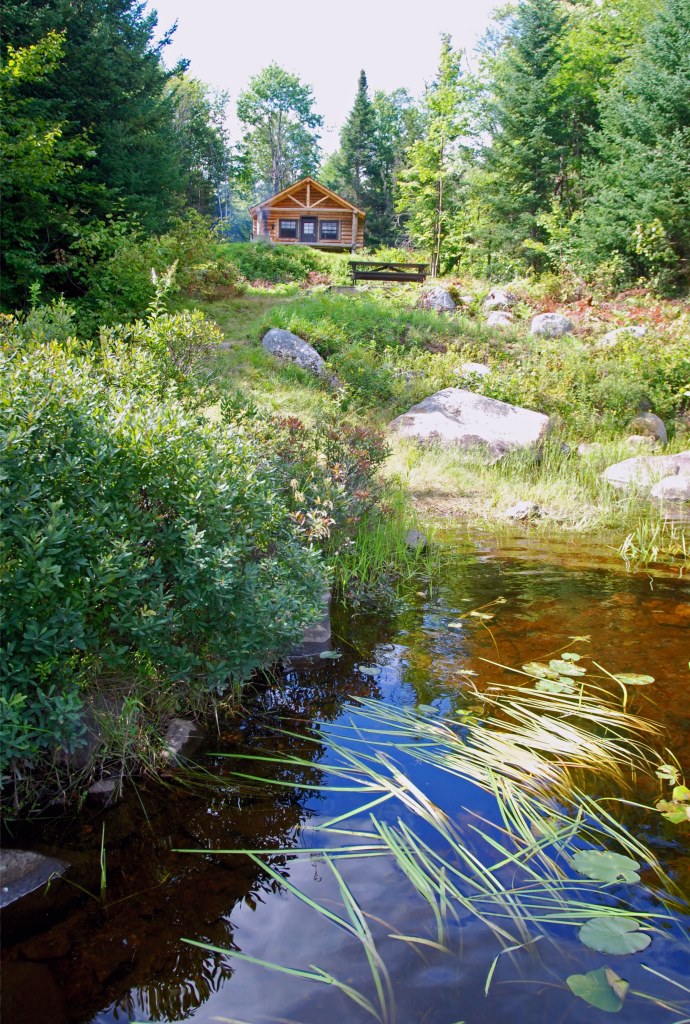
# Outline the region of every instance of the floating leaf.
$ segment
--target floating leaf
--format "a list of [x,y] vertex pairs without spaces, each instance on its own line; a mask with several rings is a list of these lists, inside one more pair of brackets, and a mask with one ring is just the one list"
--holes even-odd
[[624,685],[632,685],[637,686],[648,685],[655,682],[655,678],[649,675],[630,673],[616,673],[615,678]]
[[675,824],[679,824],[690,820],[690,804],[681,804],[671,801],[660,800],[656,805],[663,817]]
[[640,880],[638,872],[640,867],[639,863],[628,857],[607,851],[586,850],[576,852],[572,858],[572,865],[579,873],[589,878],[607,883],[622,882],[636,883]]
[[455,629],[461,629],[465,627],[465,623],[461,619],[461,621],[452,622],[448,623],[448,628]]
[[593,1006],[607,1012],[616,1012],[620,1010],[629,985],[618,977],[610,968],[603,967],[583,975],[575,974],[568,977],[566,983],[574,994]]
[[555,680],[551,679],[539,679],[535,685],[535,689],[544,692],[552,693],[556,694],[561,693],[575,693],[575,687],[571,681],[563,677],[559,677]]
[[522,666],[522,670],[528,674],[540,678],[559,680],[559,674],[549,666],[540,662],[531,662]]
[[358,668],[359,672],[364,675],[370,677],[374,677],[379,675],[381,671],[381,668],[376,666],[363,666],[359,665]]
[[599,952],[616,955],[624,955],[639,952],[646,948],[651,942],[650,936],[643,932],[639,931],[639,922],[633,919],[614,916],[589,919],[579,930],[579,939],[588,947]]
[[655,773],[658,779],[670,782],[672,784],[676,784],[679,776],[679,771],[676,766],[668,764],[661,764]]
[[571,652],[565,652],[561,654],[561,660],[576,662],[581,660],[581,656],[579,654]]
[[341,658],[342,656],[341,652],[333,650],[329,650],[325,651],[321,651],[319,657],[322,659],[327,659],[336,660]]
[[560,674],[575,677],[580,677],[586,675],[586,669],[570,662],[557,659],[553,659],[549,661],[550,668]]
[[494,618],[494,614],[490,613],[474,610],[469,613],[469,615],[478,618],[482,620],[489,620]]

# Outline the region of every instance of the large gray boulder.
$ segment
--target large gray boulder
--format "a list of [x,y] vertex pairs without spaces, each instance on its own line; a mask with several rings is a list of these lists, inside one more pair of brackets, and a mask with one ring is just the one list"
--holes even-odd
[[419,301],[419,306],[424,309],[440,312],[452,312],[456,309],[456,304],[448,291],[439,286],[422,291]]
[[650,490],[658,481],[671,476],[690,476],[690,450],[674,455],[639,455],[609,466],[601,475],[604,480],[617,489],[635,488],[639,490]]
[[47,883],[51,878],[62,875],[69,866],[66,862],[31,851],[16,849],[2,849],[0,853],[0,907],[4,908]]
[[508,290],[497,288],[491,290],[484,299],[483,304],[484,311],[499,310],[508,310],[515,306],[518,300],[516,296]]
[[262,341],[262,347],[273,356],[284,362],[291,362],[319,376],[325,376],[327,372],[326,364],[320,355],[311,345],[289,331],[277,328],[268,330]]
[[544,313],[536,316],[532,319],[530,331],[534,335],[552,338],[559,337],[572,332],[573,328],[572,322],[566,317],[557,313]]
[[475,362],[464,362],[460,368],[459,375],[466,377],[483,377],[491,375],[491,369],[487,364]]
[[499,457],[511,450],[536,447],[547,438],[550,430],[550,421],[547,415],[518,407],[462,389],[450,387],[435,393],[392,421],[389,428],[401,437],[464,447],[483,447],[488,449],[494,457]]
[[662,419],[658,416],[651,412],[645,412],[636,416],[629,424],[629,428],[633,434],[647,436],[658,440],[662,445],[666,444],[668,439],[665,425]]

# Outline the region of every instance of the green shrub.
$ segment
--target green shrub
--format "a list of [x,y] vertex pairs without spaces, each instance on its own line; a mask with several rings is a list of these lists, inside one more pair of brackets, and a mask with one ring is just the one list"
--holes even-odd
[[188,273],[187,295],[193,298],[199,298],[209,301],[215,301],[243,294],[246,289],[246,285],[236,266],[230,262],[217,260],[212,262],[200,264],[191,268]]
[[121,679],[136,678],[142,671],[158,673],[163,685],[224,689],[247,678],[252,671],[299,639],[305,623],[315,618],[323,580],[317,555],[304,547],[276,489],[269,464],[241,430],[210,424],[167,394],[154,396],[141,378],[133,388],[131,363],[117,371],[122,350],[114,346],[104,364],[72,343],[19,346],[10,339],[2,353],[3,527],[1,542],[3,583],[1,673],[3,771],[12,758],[32,758],[44,748],[69,747],[78,739],[77,711],[88,686],[105,675]]
[[311,274],[323,275],[322,283],[349,283],[348,254],[329,253],[305,246],[273,245],[260,242],[246,243],[226,243],[218,246],[218,253],[221,258],[234,264],[244,278],[251,282],[256,281],[278,283],[295,282],[307,284]]

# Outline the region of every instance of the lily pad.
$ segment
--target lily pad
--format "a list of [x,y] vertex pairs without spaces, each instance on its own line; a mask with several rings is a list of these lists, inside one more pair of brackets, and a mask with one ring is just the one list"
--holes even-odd
[[579,938],[588,948],[604,953],[616,955],[623,955],[640,952],[650,944],[651,940],[649,935],[639,930],[639,922],[633,919],[614,916],[589,919],[579,930]]
[[655,678],[649,675],[630,673],[616,673],[615,678],[625,685],[630,685],[639,686],[648,685],[655,682]]
[[568,977],[566,983],[573,993],[591,1005],[606,1012],[617,1012],[622,1008],[624,998],[628,988],[628,983],[619,978],[610,968],[604,967],[591,971],[583,975],[575,974]]
[[579,654],[572,652],[565,652],[561,654],[561,659],[567,661],[576,662],[581,660],[581,656]]
[[672,798],[670,801],[664,800],[659,801],[656,805],[663,817],[675,824],[679,824],[690,820],[690,789],[684,785],[675,785],[672,791]]
[[555,694],[562,693],[567,693],[571,694],[575,692],[575,688],[572,682],[564,677],[558,677],[557,680],[540,678],[535,684],[535,689],[541,691]]
[[359,665],[358,669],[360,673],[368,677],[375,677],[379,675],[381,671],[380,667],[374,666],[363,666]]
[[551,668],[550,666],[540,662],[531,662],[522,666],[522,670],[528,674],[540,678],[558,680],[559,676],[558,672]]
[[606,851],[584,850],[575,852],[572,858],[572,864],[576,871],[589,878],[607,883],[624,882],[632,883],[639,882],[640,878],[638,873],[640,866],[638,862],[626,856]]
[[586,675],[586,669],[570,662],[557,659],[553,659],[548,663],[552,669],[561,675],[565,675],[573,677],[580,677]]
[[469,615],[478,618],[482,620],[489,620],[494,618],[494,614],[490,613],[474,610],[469,613]]
[[334,650],[329,650],[325,651],[321,651],[319,657],[322,659],[339,660],[342,656],[341,652]]

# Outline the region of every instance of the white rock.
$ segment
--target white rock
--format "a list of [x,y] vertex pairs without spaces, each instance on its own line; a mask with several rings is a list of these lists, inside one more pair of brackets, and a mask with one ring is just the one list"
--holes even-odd
[[505,327],[513,325],[513,315],[504,311],[494,311],[489,313],[486,319],[487,326],[492,327]]
[[548,416],[538,412],[521,408],[459,388],[446,388],[417,404],[390,424],[390,429],[400,436],[448,445],[459,445],[465,448],[486,446],[494,457],[499,457],[513,449],[536,447],[548,437],[551,425]]
[[659,447],[659,439],[648,435],[635,434],[627,437],[626,442],[627,446],[633,449],[650,448],[655,448]]
[[635,456],[610,466],[602,473],[602,478],[614,487],[623,490],[630,487],[635,487],[641,490],[649,490],[656,483],[664,478],[677,475],[684,476],[690,476],[690,450],[673,455]]
[[326,364],[320,355],[311,345],[289,331],[276,328],[268,330],[262,341],[262,347],[268,352],[282,361],[295,363],[302,368],[310,371],[318,376],[326,376]]
[[504,289],[497,288],[491,290],[484,299],[483,307],[487,312],[491,310],[507,310],[515,306],[518,301],[517,297],[512,293]]
[[439,312],[451,312],[455,310],[456,304],[448,291],[439,286],[423,291],[418,303],[422,308]]
[[483,363],[469,362],[465,362],[460,366],[460,371],[463,376],[469,376],[473,375],[483,377],[487,376],[491,374],[491,370],[489,366]]
[[641,337],[645,336],[647,332],[647,328],[641,325],[633,325],[619,328],[609,331],[597,341],[596,346],[599,348],[608,348],[615,347],[625,334],[636,337]]
[[566,317],[557,313],[544,313],[536,316],[532,319],[530,330],[533,335],[548,337],[559,337],[573,331],[573,323]]
[[665,477],[656,483],[650,492],[650,496],[654,499],[662,501],[673,501],[690,502],[690,474],[677,474]]

